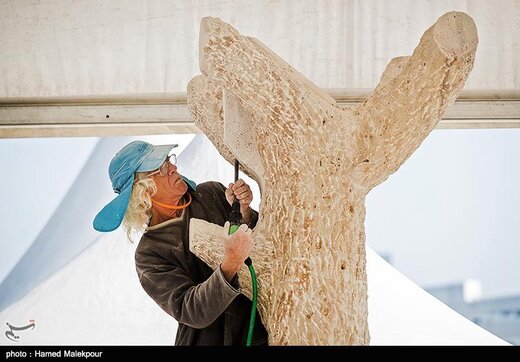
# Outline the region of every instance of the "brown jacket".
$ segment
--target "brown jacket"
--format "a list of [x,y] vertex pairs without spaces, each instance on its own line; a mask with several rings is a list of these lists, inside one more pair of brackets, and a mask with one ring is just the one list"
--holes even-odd
[[[193,201],[180,217],[148,228],[142,237],[136,250],[135,257],[136,268],[141,285],[151,298],[166,312],[175,318],[179,323],[175,341],[175,345],[245,345],[252,302],[240,293],[238,277],[233,280],[231,284],[226,281],[220,268],[214,271],[189,251],[189,220],[193,217],[223,226],[232,210],[225,197],[225,186],[216,182],[206,182],[197,186],[195,192],[190,191]],[[267,334],[257,311],[253,341],[252,345],[267,344]],[[255,210],[249,226],[254,227],[258,219],[258,214]]]

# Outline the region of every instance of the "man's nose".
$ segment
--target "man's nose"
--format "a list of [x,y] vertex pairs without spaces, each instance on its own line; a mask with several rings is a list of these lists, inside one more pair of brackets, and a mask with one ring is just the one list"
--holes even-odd
[[167,173],[171,174],[175,173],[177,170],[177,166],[175,165],[171,165],[170,163],[169,172]]

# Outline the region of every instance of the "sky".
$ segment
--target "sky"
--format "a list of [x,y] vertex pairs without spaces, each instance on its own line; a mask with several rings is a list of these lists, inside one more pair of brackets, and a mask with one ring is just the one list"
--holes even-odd
[[[396,173],[369,193],[366,200],[367,211],[366,224],[367,243],[376,251],[388,256],[395,267],[423,287],[459,282],[469,277],[481,280],[484,297],[520,294],[520,267],[517,262],[520,252],[518,229],[520,218],[517,208],[520,203],[520,173],[516,158],[520,153],[520,130],[512,129],[495,130],[434,130],[417,150]],[[0,210],[0,224],[4,236],[0,241],[0,281],[4,278],[41,230],[78,174],[98,139],[94,138],[42,138],[38,139],[0,139],[0,158],[5,170],[0,178],[3,206]],[[154,143],[180,142],[179,154],[194,135],[174,135],[155,138]],[[152,138],[135,137],[148,140]]]
[[394,266],[422,286],[436,286],[448,283],[454,283],[467,278],[478,278],[481,282],[484,297],[520,293],[520,268],[518,261],[520,254],[519,232],[520,216],[518,209],[520,202],[520,169],[518,159],[520,152],[520,130],[514,129],[472,130],[434,130],[415,153],[386,181],[370,192],[367,198],[366,234],[368,243],[377,251],[389,254]]

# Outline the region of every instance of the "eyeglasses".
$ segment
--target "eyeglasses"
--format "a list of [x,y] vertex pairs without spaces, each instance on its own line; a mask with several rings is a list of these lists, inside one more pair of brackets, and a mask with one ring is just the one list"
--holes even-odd
[[168,172],[168,169],[169,165],[176,165],[177,161],[177,158],[175,154],[170,154],[166,159],[160,167],[159,169],[147,175],[149,177],[158,174],[161,176],[166,176]]

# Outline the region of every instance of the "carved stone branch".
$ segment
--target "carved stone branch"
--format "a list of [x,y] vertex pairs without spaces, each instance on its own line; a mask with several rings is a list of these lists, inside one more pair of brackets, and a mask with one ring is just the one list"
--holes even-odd
[[[190,250],[198,256],[207,264],[214,269],[218,267],[223,259],[224,251],[222,239],[224,234],[224,230],[221,226],[198,219],[190,219],[190,240],[196,241],[190,244]],[[272,248],[268,243],[260,242],[255,238],[257,242],[254,245],[250,255],[254,263],[255,274],[257,275],[258,287],[265,291],[271,290],[270,279],[264,275],[270,272],[270,260],[274,257]],[[239,278],[241,290],[248,298],[252,299],[252,286],[250,272],[244,267],[239,270]],[[267,313],[266,307],[268,304],[268,299],[269,293],[260,293],[258,307],[261,314]]]
[[[263,173],[261,164],[250,162],[253,160],[245,160],[240,157],[240,145],[236,145],[237,141],[233,142],[229,142],[227,146],[224,141],[225,135],[225,127],[223,113],[226,108],[228,122],[226,122],[228,130],[233,127],[240,130],[242,127],[237,127],[238,119],[242,119],[248,114],[235,98],[230,95],[224,98],[224,91],[214,82],[209,81],[206,77],[201,76],[197,76],[192,79],[188,85],[188,94],[191,95],[188,104],[188,108],[194,118],[194,124],[205,133],[223,157],[232,164],[234,164],[235,156],[241,161],[243,171],[249,176],[255,179],[263,179]],[[248,137],[242,138],[250,142],[255,142],[254,135],[247,134]],[[256,171],[254,173],[248,165],[253,163]],[[250,126],[248,131],[254,131]],[[237,119],[237,122],[232,122],[233,119]]]
[[[275,345],[333,345],[368,344],[366,259],[365,254],[365,198],[369,190],[395,172],[420,144],[441,118],[447,105],[455,99],[472,69],[478,39],[475,24],[465,13],[453,12],[444,15],[424,34],[412,56],[393,59],[387,68],[378,86],[364,104],[354,109],[338,107],[333,99],[296,71],[256,39],[240,35],[234,28],[219,19],[205,17],[201,22],[200,45],[200,65],[203,75],[194,78],[188,87],[188,103],[195,121],[229,162],[237,157],[261,187],[262,199],[259,222],[253,233],[254,242],[253,261],[259,272],[260,295],[259,311],[269,334],[269,343]],[[190,242],[192,251],[215,268],[222,259],[220,231],[210,225],[192,221]],[[240,276],[245,295],[249,295],[249,278],[244,267]]]

